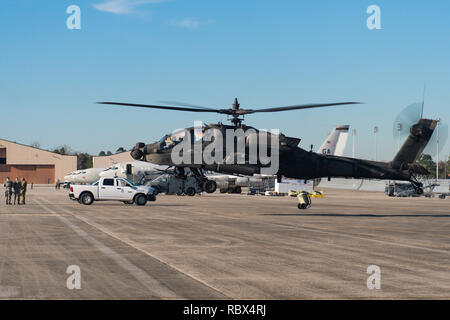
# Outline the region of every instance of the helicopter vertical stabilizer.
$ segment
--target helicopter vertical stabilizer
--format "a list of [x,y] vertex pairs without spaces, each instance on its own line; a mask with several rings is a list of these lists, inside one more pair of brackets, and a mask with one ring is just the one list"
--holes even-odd
[[417,123],[411,126],[409,135],[401,148],[392,161],[391,166],[398,169],[407,169],[409,164],[414,163],[419,157],[428,143],[435,129],[437,124],[437,120],[424,119],[420,119]]

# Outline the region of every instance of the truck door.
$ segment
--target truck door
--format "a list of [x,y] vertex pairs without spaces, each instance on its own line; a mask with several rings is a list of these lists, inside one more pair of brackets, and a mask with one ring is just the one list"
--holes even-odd
[[106,178],[102,180],[102,185],[99,186],[99,198],[102,199],[115,199],[117,196],[116,188],[115,183],[115,179],[110,178]]
[[117,199],[124,200],[129,200],[133,199],[133,191],[132,187],[126,180],[122,179],[117,179]]

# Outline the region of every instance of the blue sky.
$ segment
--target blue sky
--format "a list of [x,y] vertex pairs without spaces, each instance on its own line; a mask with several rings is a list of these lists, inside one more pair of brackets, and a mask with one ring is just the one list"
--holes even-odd
[[[302,138],[301,147],[319,146],[333,125],[348,124],[357,129],[356,156],[370,159],[373,155],[373,125],[379,126],[378,159],[391,160],[398,144],[392,136],[392,128],[395,117],[404,107],[422,99],[423,83],[427,82],[425,116],[450,119],[450,21],[448,17],[450,2],[399,0],[302,1],[231,0],[225,1],[187,0],[150,1],[144,0],[2,0],[0,4],[0,98],[1,118],[0,137],[27,144],[38,141],[44,149],[66,144],[73,149],[97,154],[101,149],[115,151],[119,146],[130,147],[139,141],[151,142],[174,129],[193,125],[193,121],[215,122],[225,117],[207,114],[201,117],[197,114],[103,106],[93,103],[108,100],[142,103],[154,103],[165,100],[180,101],[220,108],[229,107],[235,97],[239,97],[242,107],[254,108],[297,104],[345,101],[363,101],[363,105],[324,109],[252,115],[247,117],[247,124],[260,128],[278,128],[287,135]],[[81,8],[81,30],[67,30],[66,25],[66,8],[73,3]],[[366,7],[376,3],[381,9],[381,30],[368,30]],[[450,154],[448,143],[440,157]],[[351,155],[351,138],[346,153]]]

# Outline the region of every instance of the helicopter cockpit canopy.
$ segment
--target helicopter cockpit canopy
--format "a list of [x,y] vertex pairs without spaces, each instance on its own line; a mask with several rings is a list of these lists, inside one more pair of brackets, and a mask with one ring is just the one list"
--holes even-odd
[[185,139],[187,134],[188,136],[192,137],[191,141],[198,141],[202,139],[205,131],[205,127],[192,127],[194,128],[189,128],[178,130],[171,134],[166,135],[159,140],[160,146],[160,150],[164,150],[171,149]]
[[186,130],[182,129],[182,130],[177,131],[169,135],[166,135],[161,138],[159,142],[160,144],[160,150],[165,150],[169,149],[173,147],[183,140],[186,134]]
[[173,148],[175,146],[185,139],[187,136],[190,138],[190,142],[193,143],[202,140],[208,132],[207,126],[201,127],[194,127],[177,130],[172,133],[173,134],[166,135],[160,139],[159,144],[160,142],[160,149],[161,151]]

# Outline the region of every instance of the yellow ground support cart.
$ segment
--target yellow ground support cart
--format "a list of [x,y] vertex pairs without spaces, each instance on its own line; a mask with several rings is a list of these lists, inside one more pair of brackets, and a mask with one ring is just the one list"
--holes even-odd
[[318,198],[322,198],[324,197],[323,192],[319,191],[314,191],[311,193],[305,190],[297,191],[290,190],[288,194],[289,196],[293,197],[297,197],[298,201],[298,208],[303,210],[309,208],[311,205],[311,198],[314,197]]
[[296,191],[290,190],[288,194],[289,196],[294,197],[296,196],[298,200],[298,208],[303,210],[309,208],[311,205],[311,195],[308,191],[304,190]]
[[323,198],[324,196],[323,192],[321,191],[313,191],[312,195],[311,196],[311,197],[318,198]]
[[298,204],[298,208],[303,210],[309,208],[311,205],[311,195],[309,192],[305,191],[299,191],[298,195],[297,193]]

